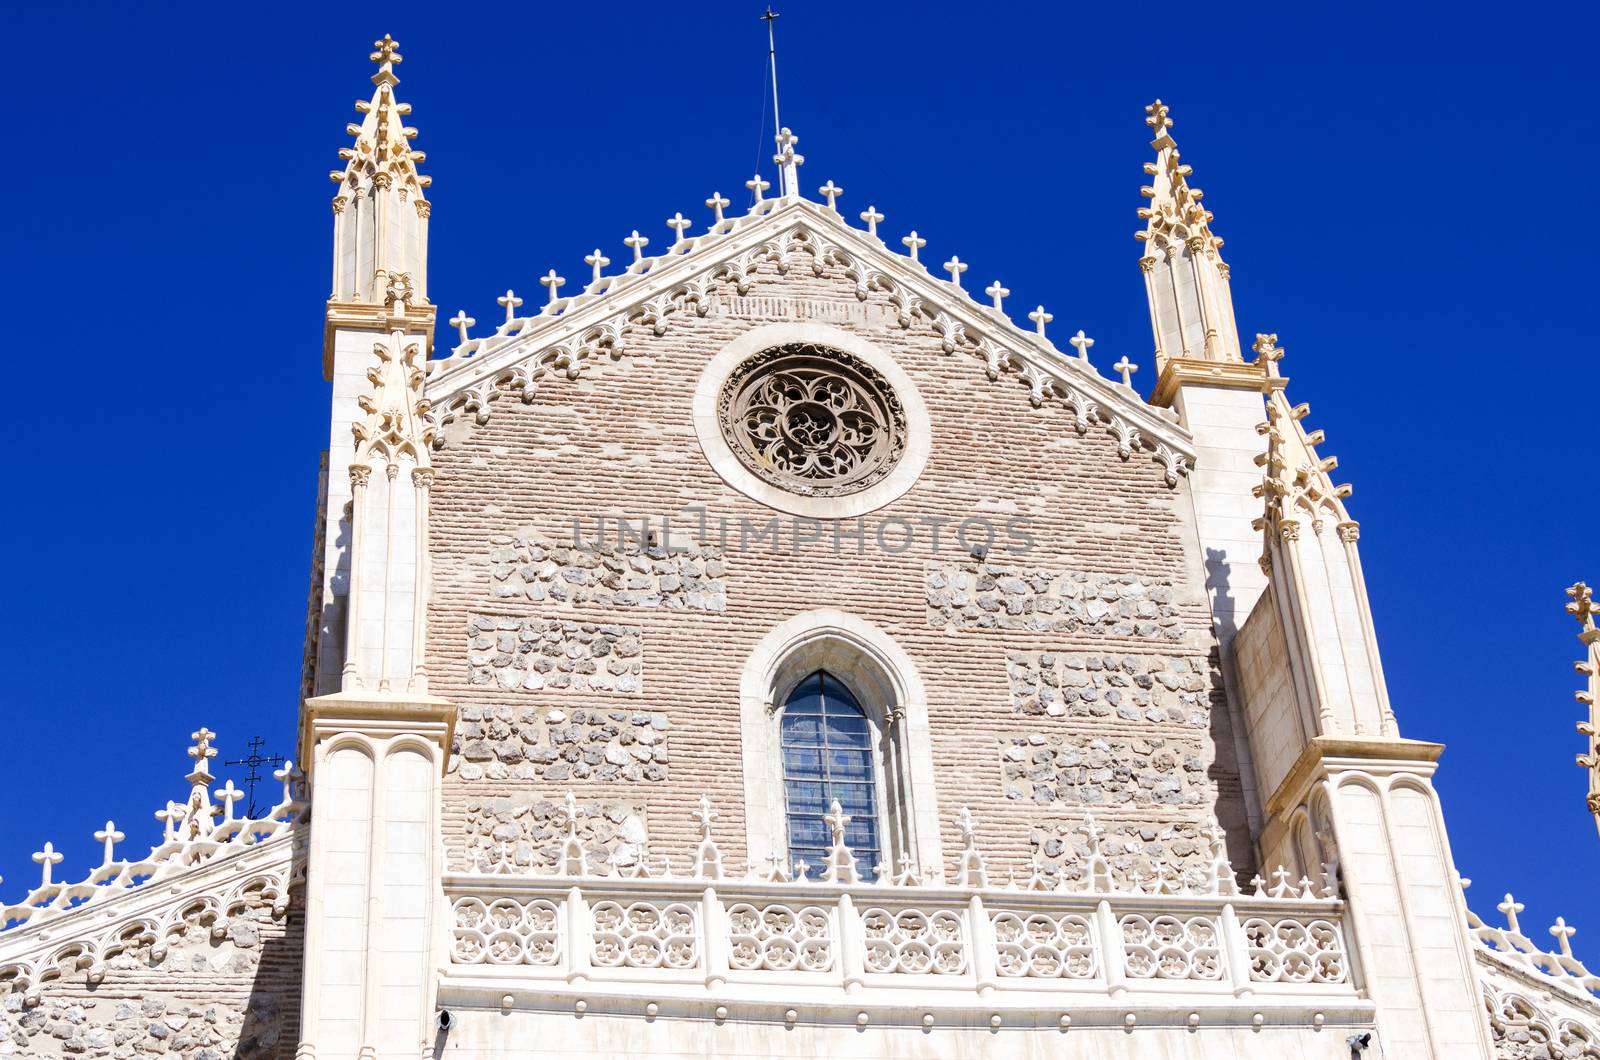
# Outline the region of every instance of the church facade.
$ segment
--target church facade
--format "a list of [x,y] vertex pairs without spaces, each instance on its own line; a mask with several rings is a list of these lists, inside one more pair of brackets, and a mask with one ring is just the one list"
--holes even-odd
[[1345,488],[1290,389],[1276,335],[1240,343],[1222,248],[1159,100],[1145,109],[1151,149],[1138,267],[1148,296],[1158,378],[1150,401],[1133,390],[1126,358],[1104,375],[1083,332],[1061,336],[1042,306],[1015,323],[999,281],[980,289],[960,261],[922,262],[920,237],[885,240],[875,207],[849,218],[832,181],[805,195],[797,137],[779,134],[776,187],[755,176],[747,210],[714,193],[700,222],[675,215],[663,240],[631,235],[616,265],[596,249],[579,281],[548,273],[540,297],[503,294],[503,320],[439,319],[428,297],[429,186],[397,88],[398,46],[386,37],[337,182],[323,369],[333,391],[308,610],[298,761],[278,772],[282,798],[255,816],[212,773],[216,734],[195,732],[186,799],[167,804],[157,847],[130,861],[108,821],[103,865],[68,883],[47,844],[38,887],[0,911],[0,1057],[293,1057],[299,1060],[658,1056],[1600,1058],[1600,979],[1572,957],[1564,921],[1547,950],[1508,894],[1498,928],[1469,912],[1432,777],[1443,747],[1405,730],[1389,700]]

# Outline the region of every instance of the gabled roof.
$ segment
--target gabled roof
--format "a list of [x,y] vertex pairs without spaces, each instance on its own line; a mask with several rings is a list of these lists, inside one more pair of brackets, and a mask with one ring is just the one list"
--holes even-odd
[[472,412],[480,423],[488,418],[491,402],[509,392],[529,403],[540,380],[561,374],[575,379],[592,358],[622,356],[632,330],[646,326],[659,336],[671,328],[672,315],[690,310],[704,316],[712,288],[727,283],[744,293],[759,270],[807,267],[820,275],[827,266],[841,267],[862,300],[881,294],[896,308],[902,328],[924,321],[940,336],[945,351],[981,357],[992,380],[1011,374],[1027,385],[1033,405],[1058,404],[1070,410],[1080,435],[1094,428],[1112,435],[1124,460],[1142,450],[1162,465],[1169,486],[1192,467],[1196,452],[1189,434],[1141,399],[1131,387],[1102,378],[1086,358],[1084,346],[1076,356],[1062,354],[1042,333],[1047,314],[1036,315],[1037,331],[1023,331],[996,307],[979,303],[958,283],[933,277],[917,258],[893,253],[876,235],[872,209],[866,214],[873,231],[852,229],[835,209],[794,196],[758,200],[747,215],[723,219],[720,196],[711,200],[719,218],[705,234],[680,239],[661,256],[639,257],[619,275],[597,276],[577,295],[551,298],[536,316],[516,316],[521,301],[510,292],[501,300],[508,318],[488,337],[467,339],[465,313],[453,320],[463,339],[447,357],[431,362],[427,393],[439,426]]

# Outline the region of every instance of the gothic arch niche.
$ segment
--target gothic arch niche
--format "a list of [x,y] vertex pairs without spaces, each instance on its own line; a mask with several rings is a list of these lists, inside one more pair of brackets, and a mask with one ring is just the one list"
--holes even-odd
[[[741,683],[741,718],[748,860],[757,871],[773,860],[790,863],[781,741],[783,711],[797,687],[821,670],[842,685],[867,717],[874,755],[878,826],[885,864],[897,863],[903,849],[916,865],[939,866],[941,859],[925,693],[913,663],[897,643],[869,622],[836,610],[820,609],[799,614],[781,624],[759,642],[745,665]],[[860,865],[864,875],[873,866]]]
[[[703,452],[715,472],[736,491],[781,512],[817,519],[852,518],[876,510],[905,494],[920,476],[932,448],[927,407],[911,378],[886,352],[857,335],[819,323],[783,323],[756,327],[724,346],[700,373],[693,404],[694,427]],[[817,400],[819,387],[831,388],[833,400]],[[745,429],[746,418],[754,417],[755,429]]]

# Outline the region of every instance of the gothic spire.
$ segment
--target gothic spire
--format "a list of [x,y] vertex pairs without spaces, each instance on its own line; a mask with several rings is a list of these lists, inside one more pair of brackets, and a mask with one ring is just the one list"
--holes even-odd
[[371,99],[355,103],[363,119],[346,127],[355,144],[338,152],[346,167],[329,173],[339,187],[332,201],[335,218],[333,280],[328,316],[329,336],[336,326],[358,326],[387,331],[391,321],[409,317],[431,337],[433,313],[427,299],[427,230],[431,204],[424,193],[432,179],[417,170],[426,155],[410,146],[418,131],[404,122],[412,107],[394,95],[399,80],[393,68],[402,61],[397,42],[388,35],[377,41],[369,58],[379,67],[371,79],[375,86]]
[[1586,658],[1574,664],[1577,672],[1587,678],[1587,687],[1574,693],[1578,702],[1587,708],[1588,717],[1577,724],[1577,731],[1588,738],[1587,753],[1577,755],[1577,764],[1588,772],[1589,787],[1587,805],[1600,828],[1600,631],[1595,622],[1600,610],[1593,599],[1591,588],[1581,581],[1565,590],[1571,601],[1565,609],[1580,625],[1578,636],[1585,649]]
[[1146,107],[1146,123],[1155,133],[1150,145],[1157,153],[1156,161],[1143,166],[1152,181],[1140,191],[1151,202],[1137,212],[1146,222],[1145,230],[1135,234],[1145,247],[1139,266],[1145,275],[1159,368],[1173,358],[1242,364],[1229,287],[1229,269],[1220,252],[1223,240],[1211,231],[1212,214],[1202,203],[1204,192],[1188,183],[1193,168],[1183,163],[1170,131],[1173,124],[1168,107],[1159,98]]

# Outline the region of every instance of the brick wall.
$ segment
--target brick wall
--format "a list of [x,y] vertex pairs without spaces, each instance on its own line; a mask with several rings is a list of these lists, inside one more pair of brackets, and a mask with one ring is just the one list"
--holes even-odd
[[[718,806],[717,837],[735,866],[745,854],[738,705],[741,672],[755,643],[781,620],[811,608],[835,607],[874,623],[896,639],[915,662],[928,693],[939,814],[947,850],[960,846],[951,819],[966,804],[980,821],[981,844],[1001,872],[1037,857],[1041,834],[1060,835],[1089,806],[1009,797],[1002,745],[1034,733],[1052,745],[1177,748],[1184,799],[1132,799],[1092,807],[1108,824],[1164,838],[1219,820],[1228,830],[1236,868],[1250,867],[1243,807],[1207,608],[1184,483],[1171,490],[1147,453],[1119,460],[1114,439],[1098,429],[1079,436],[1065,408],[1033,408],[1015,376],[989,381],[979,359],[942,353],[938,335],[921,318],[903,330],[882,294],[861,303],[838,270],[776,272],[769,264],[758,271],[746,298],[721,288],[704,317],[676,312],[661,337],[635,328],[623,360],[597,364],[577,380],[544,380],[534,402],[495,401],[488,423],[456,422],[436,458],[427,668],[433,690],[493,720],[502,708],[659,714],[671,740],[671,764],[657,780],[591,773],[554,783],[534,770],[454,768],[445,781],[446,838],[459,856],[471,822],[495,799],[560,802],[569,789],[586,802],[647,809],[650,850],[687,859],[696,835],[689,813],[702,791]],[[933,449],[926,470],[905,496],[869,515],[863,543],[846,523],[840,555],[829,536],[794,551],[785,525],[779,553],[714,537],[718,519],[764,522],[776,514],[725,485],[702,456],[690,414],[699,373],[721,347],[754,325],[823,319],[883,347],[914,379],[930,411]],[[471,659],[475,619],[488,615],[516,620],[517,631],[570,621],[639,630],[638,687],[506,687]],[[707,509],[717,578],[693,607],[663,604],[679,590],[675,570],[629,568],[628,555],[564,555],[552,566],[547,542],[572,541],[574,519],[592,536],[599,514],[660,518],[695,504]],[[978,566],[954,538],[954,525],[969,516],[1026,520],[1032,551],[1001,530],[986,563],[1021,578],[996,587],[999,615],[1024,596],[1051,621],[983,621],[984,605],[953,609],[929,575]],[[1137,659],[1125,698],[1138,712],[1024,709],[1016,687],[1019,664],[1037,678],[1049,657]],[[590,571],[595,581],[553,599],[548,585],[572,565]],[[873,528],[889,517],[920,526],[904,551],[897,532],[881,547]],[[926,519],[947,520],[935,549]],[[1049,674],[1075,675],[1048,659]],[[677,520],[674,537],[695,531]]]

